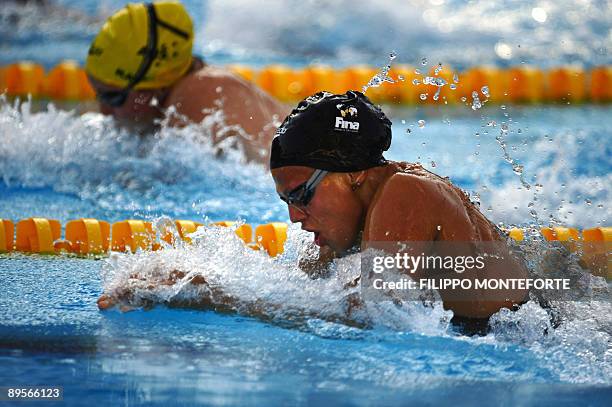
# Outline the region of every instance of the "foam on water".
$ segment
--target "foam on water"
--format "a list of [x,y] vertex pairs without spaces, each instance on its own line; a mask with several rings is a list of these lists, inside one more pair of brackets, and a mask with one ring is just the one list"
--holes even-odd
[[[130,306],[143,306],[162,303],[215,309],[243,314],[299,327],[311,326],[317,329],[329,330],[331,326],[314,322],[321,320],[352,326],[385,326],[400,330],[416,330],[440,334],[446,330],[450,314],[437,305],[426,312],[425,307],[415,302],[408,303],[400,309],[390,302],[364,303],[360,297],[360,285],[350,284],[361,275],[361,256],[357,254],[338,259],[330,266],[326,278],[312,279],[298,267],[297,252],[304,256],[312,243],[312,234],[300,230],[296,224],[289,228],[285,254],[274,259],[261,251],[254,251],[246,247],[230,228],[209,227],[201,228],[193,236],[194,244],[152,253],[146,252],[131,255],[113,254],[104,270],[105,292]],[[187,274],[177,280],[177,284],[163,285],[177,271]],[[204,278],[204,284],[190,284],[196,275]]]
[[[294,225],[289,228],[286,254],[274,259],[263,253],[246,248],[230,229],[213,227],[201,228],[193,236],[194,244],[156,252],[143,252],[135,254],[114,254],[104,268],[105,293],[119,299],[123,307],[148,307],[163,303],[173,306],[203,308],[252,316],[284,326],[305,330],[326,338],[397,340],[405,332],[499,346],[517,346],[529,349],[542,364],[548,367],[559,381],[581,383],[609,383],[612,378],[612,310],[608,288],[604,280],[587,274],[561,249],[547,251],[546,256],[557,256],[557,274],[566,276],[576,274],[581,278],[588,278],[588,286],[599,291],[599,296],[573,301],[555,301],[548,295],[549,309],[542,308],[534,298],[515,313],[502,309],[490,319],[491,332],[485,337],[458,337],[448,325],[453,312],[443,310],[440,302],[403,301],[401,305],[389,300],[373,300],[363,297],[360,287],[349,284],[361,275],[360,255],[356,254],[334,261],[326,278],[311,279],[297,267],[297,253],[305,250],[311,240],[310,234],[300,230]],[[545,245],[532,243],[530,248],[525,246],[532,277],[551,274],[540,265]],[[177,271],[184,272],[186,276],[177,278],[175,284],[163,284]],[[194,284],[189,282],[199,275],[206,283]]]
[[232,220],[242,216],[250,221],[285,218],[285,209],[269,192],[273,190],[271,177],[260,165],[244,163],[243,154],[235,147],[232,139],[227,139],[214,146],[211,142],[211,131],[223,120],[222,115],[211,115],[200,124],[177,128],[163,126],[154,136],[142,138],[114,126],[112,119],[93,112],[78,116],[74,111],[58,110],[51,103],[46,110],[34,113],[29,103],[24,103],[19,107],[0,101],[0,133],[4,142],[0,145],[0,174],[5,185],[21,188],[51,188],[55,191],[76,196],[107,212],[136,211],[146,215],[149,211],[176,216],[195,217],[209,216],[215,219],[230,216]]

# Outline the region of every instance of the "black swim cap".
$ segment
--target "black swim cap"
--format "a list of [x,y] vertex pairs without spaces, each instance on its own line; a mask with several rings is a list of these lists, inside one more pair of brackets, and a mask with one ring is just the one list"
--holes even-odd
[[390,146],[392,137],[391,132],[391,123],[384,113],[363,94],[356,91],[349,91],[345,94],[334,94],[327,92],[320,92],[305,99],[289,114],[277,131],[272,143],[270,162],[270,169],[287,166],[305,166],[335,172],[354,172],[386,164],[383,154]]

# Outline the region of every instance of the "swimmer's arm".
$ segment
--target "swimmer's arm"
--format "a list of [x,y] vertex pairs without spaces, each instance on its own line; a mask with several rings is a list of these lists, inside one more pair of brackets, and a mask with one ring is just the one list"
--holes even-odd
[[[316,313],[296,308],[288,309],[285,303],[273,303],[260,299],[252,301],[242,301],[225,293],[221,289],[210,286],[208,282],[203,276],[198,274],[190,278],[189,283],[194,286],[206,287],[204,295],[196,299],[173,299],[165,304],[171,307],[177,307],[203,309],[210,309],[224,313],[237,313],[267,321],[274,321],[279,314],[284,318],[284,322],[291,321],[297,324],[311,318],[322,318]],[[111,293],[103,293],[96,302],[100,310],[105,310],[118,306],[121,311],[125,312],[141,307],[148,309],[154,306],[141,299],[135,300],[135,289],[153,290],[160,285],[174,285],[180,280],[188,277],[187,273],[177,270],[173,270],[166,279],[154,283],[145,280],[135,275],[131,275],[130,288],[120,288]],[[328,315],[323,318],[329,321],[342,323],[350,326],[365,327],[368,323],[357,319],[353,316],[364,305],[354,293],[347,296],[344,300],[344,313],[336,315]]]
[[[183,279],[187,274],[178,270],[173,270],[166,279],[154,282],[144,280],[137,275],[133,275],[129,278],[131,283],[129,287],[124,287],[117,289],[111,293],[104,293],[98,298],[97,303],[99,309],[104,310],[119,305],[122,311],[128,311],[141,304],[134,304],[134,291],[137,289],[153,289],[157,286],[164,285],[175,285],[179,279]],[[189,283],[195,285],[209,284],[200,274],[190,278]]]

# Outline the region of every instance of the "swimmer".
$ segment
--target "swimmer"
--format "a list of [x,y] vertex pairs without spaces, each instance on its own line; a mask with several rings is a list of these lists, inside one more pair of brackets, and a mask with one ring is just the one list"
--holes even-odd
[[[314,242],[320,247],[319,268],[332,259],[349,253],[396,242],[411,243],[402,250],[412,255],[452,254],[453,248],[461,247],[464,252],[481,242],[493,244],[496,249],[493,257],[488,259],[484,268],[462,273],[461,279],[526,278],[526,267],[510,254],[504,236],[478,209],[461,189],[417,164],[387,160],[382,155],[391,145],[391,121],[360,92],[350,91],[341,95],[321,92],[303,100],[284,121],[272,143],[270,167],[279,197],[287,203],[291,222],[301,223],[302,229],[314,233]],[[457,318],[486,319],[503,307],[510,308],[525,301],[527,290],[510,290],[494,294],[471,290],[440,290],[445,308],[452,310]],[[432,277],[426,270],[418,270],[410,276],[417,279]],[[436,278],[450,277],[452,273],[435,273]],[[446,253],[435,252],[442,241]]]
[[228,137],[235,137],[240,143],[249,161],[267,163],[270,143],[276,129],[274,122],[287,114],[288,109],[251,83],[223,69],[207,65],[199,58],[191,55],[194,37],[192,20],[181,3],[169,1],[128,4],[108,19],[90,46],[85,67],[88,77],[96,93],[101,113],[113,116],[117,122],[140,133],[147,132],[155,128],[157,119],[161,119],[171,108],[174,112],[170,118],[170,125],[181,126],[191,123],[199,123],[208,116],[222,111],[223,119],[215,121],[213,140],[216,143]]

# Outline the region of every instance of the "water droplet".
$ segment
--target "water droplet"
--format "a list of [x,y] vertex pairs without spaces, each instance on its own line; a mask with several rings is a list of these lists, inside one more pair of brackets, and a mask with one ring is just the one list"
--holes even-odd
[[419,69],[415,69],[414,73],[418,75],[421,75],[421,71]]
[[406,120],[402,119],[401,122],[402,124],[406,124]]
[[403,75],[398,75],[397,78],[399,81],[404,81],[405,79]]
[[506,106],[505,105],[501,105],[500,108],[500,109],[505,110],[506,108]]
[[475,134],[476,137],[479,137],[480,135],[477,131]]
[[489,90],[488,86],[483,86],[481,89],[482,94],[486,96],[488,98],[490,97]]
[[456,85],[454,84],[452,84],[449,86],[451,90],[455,90],[456,89]]
[[523,166],[519,164],[514,163],[513,165],[512,163],[513,172],[518,175],[521,175],[523,172]]
[[461,97],[461,101],[464,102],[468,101],[467,100],[467,98],[465,97]]
[[507,132],[509,128],[507,124],[502,124],[501,127],[502,131]]
[[436,75],[440,74],[439,73],[442,69],[442,64],[440,63],[439,62],[436,68],[435,67],[434,74]]
[[473,91],[472,94],[473,101],[471,106],[473,110],[476,110],[481,108],[482,106],[482,104],[478,96],[478,93],[475,91]]
[[446,85],[448,83],[444,80],[445,79],[427,76],[423,79],[423,83],[433,85],[438,87],[442,87]]
[[391,61],[395,59],[397,57],[397,53],[394,51],[392,51],[391,53],[390,51],[389,58]]
[[593,205],[592,204],[592,201],[589,199],[585,199],[585,203],[589,206]]
[[414,84],[412,85],[419,85],[421,82],[417,79],[413,79],[412,83]]
[[421,120],[423,119],[419,120],[418,119],[418,123],[417,121],[419,127],[422,128],[424,128],[426,122],[424,121],[426,120]]
[[456,73],[453,75],[453,79],[454,83],[459,83],[459,78],[457,74]]
[[424,66],[427,65],[427,58],[423,57],[421,60],[421,64]]
[[411,133],[411,129],[409,128],[407,128],[406,131],[407,134],[410,134]]
[[441,231],[442,228],[441,225],[437,225],[436,229],[439,231]]
[[427,98],[427,94],[423,93],[421,94],[420,95],[420,99],[422,100],[426,100]]
[[431,167],[435,168],[436,166],[436,165],[435,161],[431,161]]

